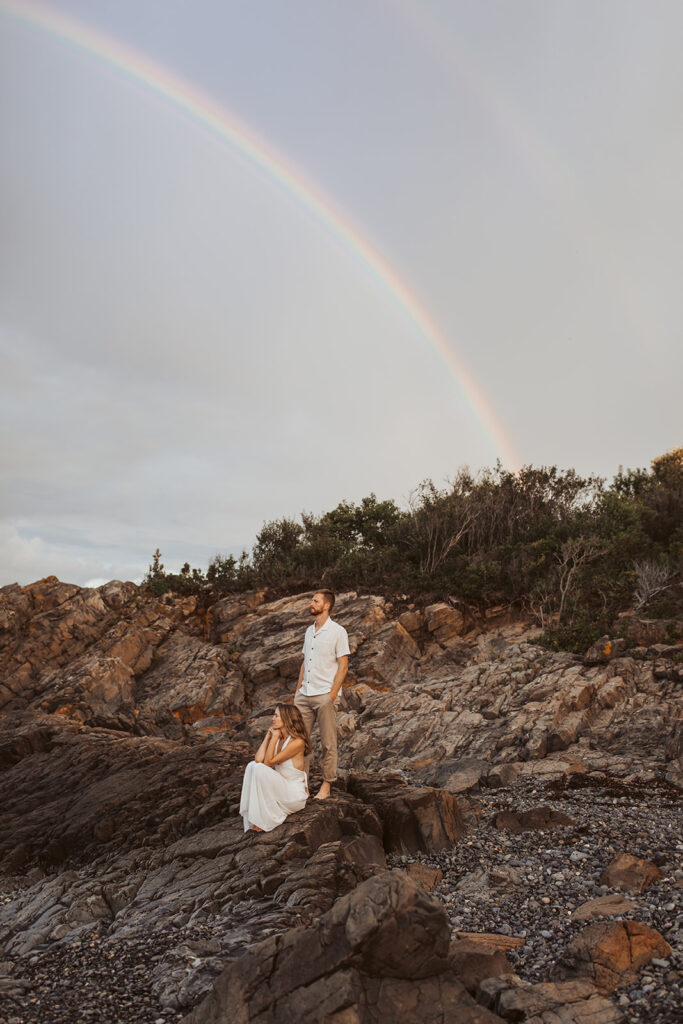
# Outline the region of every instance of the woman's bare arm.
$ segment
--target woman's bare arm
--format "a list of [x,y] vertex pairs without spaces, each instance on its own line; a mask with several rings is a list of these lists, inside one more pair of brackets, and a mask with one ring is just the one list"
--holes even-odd
[[262,763],[266,760],[266,756],[268,751],[272,734],[272,729],[269,729],[255,755],[254,760],[257,762]]
[[272,729],[270,730],[271,736],[264,757],[264,763],[267,765],[271,765],[272,759],[275,755],[278,743],[281,739],[280,730]]
[[284,762],[300,752],[304,751],[304,740],[297,738],[293,738],[281,751],[266,760],[266,764],[270,766]]

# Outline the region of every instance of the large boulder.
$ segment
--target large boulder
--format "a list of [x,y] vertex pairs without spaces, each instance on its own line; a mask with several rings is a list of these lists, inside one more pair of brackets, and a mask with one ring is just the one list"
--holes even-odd
[[556,971],[556,976],[561,978],[574,976],[587,977],[593,981],[600,992],[607,994],[624,985],[633,983],[636,979],[635,972],[654,958],[667,958],[672,951],[671,947],[657,931],[640,922],[626,920],[594,922],[588,925],[571,940]]
[[387,852],[414,853],[418,851],[437,852],[452,845],[466,833],[466,826],[459,806],[453,795],[446,791],[434,788],[409,786],[397,773],[386,772],[382,773],[353,773],[348,777],[347,786],[349,792],[374,808],[383,824],[383,842]]
[[445,644],[454,638],[462,635],[465,631],[465,619],[463,613],[443,602],[428,606],[425,611],[426,626],[432,637],[440,644]]
[[493,1023],[497,1018],[475,1004],[449,969],[449,923],[444,907],[401,872],[384,872],[359,885],[310,927],[294,929],[259,943],[220,974],[210,995],[185,1018],[185,1024],[234,1024],[249,1022],[286,1024],[304,1021],[375,1022],[391,1020],[397,1024],[419,1024],[456,1019],[464,1024]]

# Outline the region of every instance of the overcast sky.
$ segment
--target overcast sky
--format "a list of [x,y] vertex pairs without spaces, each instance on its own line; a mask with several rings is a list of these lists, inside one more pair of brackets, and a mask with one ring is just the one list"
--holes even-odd
[[475,469],[515,453],[520,463],[555,464],[611,477],[619,465],[640,466],[683,440],[681,408],[683,232],[683,6],[679,1],[427,0],[50,0],[44,7],[97,30],[205,93],[301,172],[383,256],[436,322],[495,413],[507,440],[505,453],[467,400],[466,388],[392,292],[364,266],[359,255],[278,181],[113,64],[17,17],[0,1],[0,371],[1,403],[0,583],[32,581],[50,573],[77,583],[141,577],[158,545],[169,569],[251,546],[263,521],[377,494],[402,501],[425,476],[441,482],[464,463]]

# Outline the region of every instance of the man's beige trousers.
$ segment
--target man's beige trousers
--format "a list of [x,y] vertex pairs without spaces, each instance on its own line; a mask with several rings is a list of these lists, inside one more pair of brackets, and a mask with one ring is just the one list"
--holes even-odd
[[[337,735],[336,708],[328,693],[318,695],[304,696],[299,689],[295,697],[294,704],[300,711],[310,737],[313,726],[317,720],[322,748],[322,766],[323,779],[329,783],[333,783],[337,776]],[[304,759],[304,769],[308,775],[310,762],[310,755]]]

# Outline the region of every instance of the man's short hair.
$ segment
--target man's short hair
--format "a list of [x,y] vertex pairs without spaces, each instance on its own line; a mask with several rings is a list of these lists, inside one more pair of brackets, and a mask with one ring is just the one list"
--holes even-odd
[[315,592],[321,594],[329,605],[329,612],[331,613],[334,607],[335,601],[335,595],[333,591],[328,589],[321,589]]

